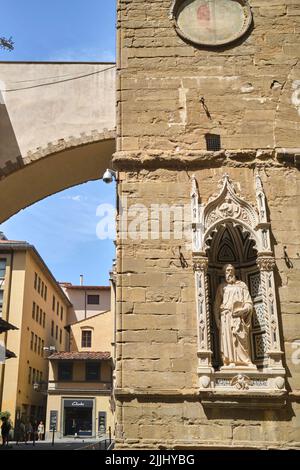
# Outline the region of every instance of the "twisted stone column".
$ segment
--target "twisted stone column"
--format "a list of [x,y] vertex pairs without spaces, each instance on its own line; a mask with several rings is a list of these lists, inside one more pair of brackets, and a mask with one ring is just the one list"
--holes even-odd
[[280,348],[280,339],[278,323],[278,315],[276,297],[274,274],[275,260],[272,256],[259,256],[257,259],[257,264],[260,270],[264,310],[266,318],[267,340],[268,349],[267,351],[269,358],[269,367],[273,369],[283,369],[281,357],[283,353]]

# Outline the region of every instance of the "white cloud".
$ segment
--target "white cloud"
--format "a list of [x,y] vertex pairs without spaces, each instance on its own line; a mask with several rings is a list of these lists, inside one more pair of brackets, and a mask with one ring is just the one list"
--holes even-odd
[[80,195],[77,195],[73,196],[64,196],[59,199],[66,200],[70,200],[74,201],[79,202],[83,200],[87,200],[87,197],[84,197]]
[[103,62],[115,62],[115,52],[107,50],[102,50],[101,47],[82,47],[84,48],[72,49],[70,48],[58,50],[53,52],[47,59],[49,61],[77,62]]

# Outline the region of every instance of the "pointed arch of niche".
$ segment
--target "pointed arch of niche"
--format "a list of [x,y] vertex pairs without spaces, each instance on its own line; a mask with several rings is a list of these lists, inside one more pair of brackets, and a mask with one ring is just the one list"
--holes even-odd
[[251,346],[251,355],[254,364],[260,369],[267,364],[267,339],[263,312],[263,308],[259,269],[256,263],[257,253],[253,240],[251,240],[248,233],[242,230],[241,226],[230,223],[225,224],[221,223],[209,243],[209,247],[206,251],[208,259],[208,268],[207,273],[209,288],[209,301],[211,332],[212,364],[215,369],[219,369],[222,364],[221,359],[218,352],[219,348],[218,331],[212,314],[213,306],[213,300],[216,295],[218,285],[224,281],[223,266],[229,263],[235,267],[237,279],[244,281],[248,286],[253,302],[254,307],[253,312],[250,338]]
[[[234,185],[226,173],[219,183],[219,191],[210,197],[207,204],[201,204],[198,186],[196,178],[192,177],[191,201],[192,223],[192,246],[195,277],[195,286],[197,313],[198,351],[198,365],[199,387],[201,396],[206,398],[208,405],[213,401],[207,397],[222,396],[221,403],[228,401],[228,395],[240,396],[241,402],[235,400],[235,406],[243,406],[246,397],[267,397],[268,403],[276,406],[283,403],[286,392],[285,385],[285,370],[282,364],[282,352],[280,348],[280,340],[274,274],[275,262],[270,241],[270,224],[267,219],[266,200],[261,180],[258,174],[254,177],[256,200],[256,206],[252,205],[236,192]],[[218,333],[212,314],[212,307],[217,287],[222,280],[222,267],[229,262],[236,267],[237,277],[247,283],[254,305],[251,330],[251,348],[252,360],[257,367],[249,371],[236,367],[231,370],[222,370],[218,342]],[[258,401],[257,406],[264,402]]]

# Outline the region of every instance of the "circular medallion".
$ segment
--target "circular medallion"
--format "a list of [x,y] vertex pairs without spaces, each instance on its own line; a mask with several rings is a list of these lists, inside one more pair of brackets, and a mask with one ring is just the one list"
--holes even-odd
[[176,0],[173,9],[173,17],[175,21],[175,26],[178,34],[185,39],[197,45],[214,46],[225,45],[241,37],[250,27],[252,20],[252,15],[250,7],[247,0]]

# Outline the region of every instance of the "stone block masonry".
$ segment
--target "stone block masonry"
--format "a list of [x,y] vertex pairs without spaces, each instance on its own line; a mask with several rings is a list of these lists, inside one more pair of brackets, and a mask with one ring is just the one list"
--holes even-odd
[[[176,33],[170,14],[172,0],[118,0],[117,152],[114,156],[114,165],[118,172],[118,193],[120,198],[126,196],[128,205],[142,204],[149,209],[152,203],[183,206],[190,203],[191,177],[195,173],[202,204],[218,191],[218,181],[227,173],[248,202],[255,206],[254,174],[259,171],[266,195],[276,264],[275,276],[284,364],[288,373],[287,388],[289,392],[286,405],[279,409],[238,409],[214,407],[206,408],[199,397],[197,343],[197,321],[194,274],[191,245],[173,237],[152,239],[150,233],[147,239],[122,239],[120,226],[117,238],[117,376],[116,390],[117,410],[117,448],[266,448],[297,448],[300,444],[299,418],[300,356],[297,352],[297,343],[300,339],[300,299],[298,286],[300,281],[299,212],[300,98],[300,11],[296,0],[249,0],[253,15],[253,25],[249,33],[238,41],[225,47],[207,48],[196,47],[183,41]],[[220,151],[208,151],[206,145],[205,134],[220,135]],[[171,213],[171,228],[176,217]]]

